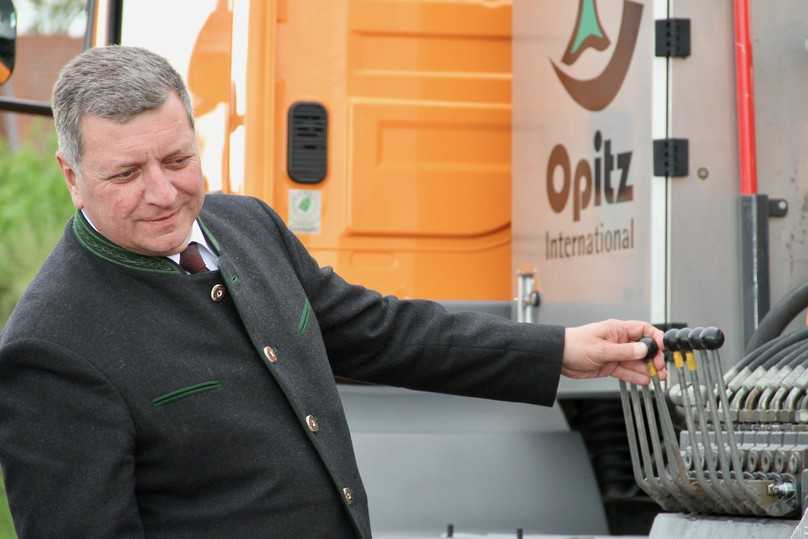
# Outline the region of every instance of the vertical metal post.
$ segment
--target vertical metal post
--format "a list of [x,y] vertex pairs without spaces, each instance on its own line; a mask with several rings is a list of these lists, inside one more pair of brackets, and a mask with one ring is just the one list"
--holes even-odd
[[535,280],[535,276],[534,272],[517,272],[517,296],[515,300],[516,306],[516,318],[517,322],[533,323],[535,321],[534,312],[539,303],[539,294],[534,288]]
[[745,345],[769,309],[770,304],[769,257],[769,229],[768,225],[769,213],[768,197],[764,195],[741,195],[740,203],[741,215],[741,275],[743,330],[744,343]]

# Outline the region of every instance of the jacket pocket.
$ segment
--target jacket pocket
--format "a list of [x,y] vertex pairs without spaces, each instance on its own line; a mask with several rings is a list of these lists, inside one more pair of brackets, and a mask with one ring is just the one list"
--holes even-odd
[[177,401],[195,394],[221,389],[222,383],[217,380],[208,381],[177,389],[159,396],[152,400],[152,405],[155,407],[160,407]]

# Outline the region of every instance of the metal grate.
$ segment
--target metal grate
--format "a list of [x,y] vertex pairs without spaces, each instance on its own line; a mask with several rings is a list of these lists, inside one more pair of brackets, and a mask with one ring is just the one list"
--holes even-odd
[[310,184],[319,183],[325,178],[327,171],[327,112],[324,106],[319,103],[311,102],[298,102],[291,106],[288,113],[288,143],[287,166],[288,175],[296,182]]

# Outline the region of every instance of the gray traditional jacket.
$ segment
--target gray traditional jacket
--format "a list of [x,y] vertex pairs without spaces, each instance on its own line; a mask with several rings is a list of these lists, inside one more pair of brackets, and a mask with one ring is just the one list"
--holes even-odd
[[0,458],[19,539],[48,538],[370,538],[366,496],[356,465],[349,432],[334,382],[334,375],[419,389],[543,404],[554,401],[563,347],[563,328],[520,324],[478,314],[450,314],[432,301],[400,301],[345,282],[329,268],[320,268],[272,209],[253,198],[209,195],[198,220],[219,258],[219,271],[188,275],[168,258],[140,256],[123,250],[96,233],[78,213],[13,313],[0,340]]

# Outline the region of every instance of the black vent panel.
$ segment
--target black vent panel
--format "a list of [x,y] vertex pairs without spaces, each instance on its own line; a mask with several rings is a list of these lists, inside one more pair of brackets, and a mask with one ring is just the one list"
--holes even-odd
[[291,106],[288,113],[288,144],[287,169],[289,177],[299,183],[313,184],[321,182],[325,178],[327,171],[327,112],[324,106],[315,102],[298,102]]

